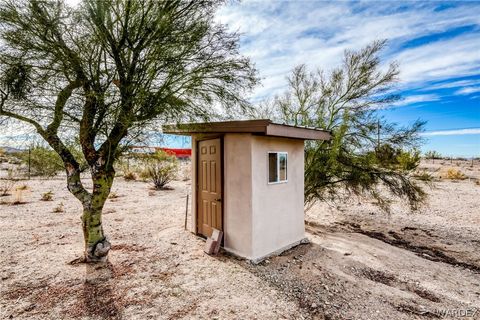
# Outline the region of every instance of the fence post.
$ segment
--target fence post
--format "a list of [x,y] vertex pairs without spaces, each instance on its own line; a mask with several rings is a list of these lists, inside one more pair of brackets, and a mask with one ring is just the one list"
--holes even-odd
[[189,199],[189,195],[187,192],[186,203],[185,218],[184,225],[184,229],[187,230],[187,224],[188,208]]
[[28,180],[30,180],[31,176],[31,149],[29,146],[28,153]]

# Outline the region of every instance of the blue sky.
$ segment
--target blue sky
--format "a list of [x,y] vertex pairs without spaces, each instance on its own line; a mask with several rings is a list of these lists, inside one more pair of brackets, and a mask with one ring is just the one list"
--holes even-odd
[[[254,1],[231,1],[216,14],[217,21],[228,25],[230,30],[241,32],[241,53],[250,57],[255,64],[262,79],[262,85],[255,89],[249,98],[253,103],[283,92],[286,86],[286,77],[294,66],[305,62],[311,69],[320,68],[328,71],[341,63],[344,49],[359,49],[376,39],[389,39],[388,46],[381,56],[386,65],[392,61],[399,62],[401,72],[397,90],[403,96],[403,100],[379,112],[389,120],[405,126],[418,119],[427,120],[424,150],[436,150],[447,156],[480,156],[480,1],[359,1],[272,1],[268,0]],[[164,143],[174,147],[185,147],[189,145],[188,140],[168,138]],[[67,0],[73,4],[79,0]],[[11,132],[18,132],[16,128],[12,128]]]
[[240,51],[252,59],[260,73],[263,84],[252,93],[251,100],[258,101],[282,92],[286,85],[286,77],[295,65],[306,63],[312,70],[318,67],[327,70],[332,69],[340,63],[345,49],[359,49],[376,39],[389,39],[388,47],[381,55],[386,65],[393,60],[399,62],[401,80],[397,87],[398,92],[403,96],[403,100],[380,112],[388,119],[401,125],[408,125],[417,119],[428,120],[424,136],[426,143],[422,150],[436,150],[445,155],[462,156],[480,156],[480,2],[412,1],[363,1],[359,2],[341,1],[332,2],[318,1],[264,1],[232,2],[217,13],[218,21],[228,24],[230,29],[242,33]]

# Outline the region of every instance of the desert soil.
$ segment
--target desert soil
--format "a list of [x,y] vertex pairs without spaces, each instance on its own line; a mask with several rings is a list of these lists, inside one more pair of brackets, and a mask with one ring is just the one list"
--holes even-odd
[[[405,205],[393,203],[391,213],[386,214],[370,202],[353,198],[334,204],[316,204],[306,214],[306,226],[309,242],[256,265],[235,258],[223,252],[215,258],[203,253],[204,240],[184,230],[186,196],[190,191],[190,181],[176,181],[171,184],[172,190],[153,191],[148,183],[117,178],[104,212],[104,228],[113,245],[108,265],[100,266],[67,263],[81,254],[83,239],[80,226],[81,205],[66,191],[64,178],[19,180],[16,187],[26,185],[27,189],[0,199],[0,317],[18,319],[313,319],[423,319],[452,318],[456,315],[468,315],[464,319],[480,319],[480,279],[480,186],[475,183],[480,176],[480,165],[471,166],[467,162],[453,163],[423,163],[425,169],[438,178],[447,166],[458,166],[469,178],[458,182],[439,180],[429,189],[429,204],[413,214]],[[53,191],[53,201],[40,201],[42,193]],[[15,205],[11,204],[15,199],[23,203]]]

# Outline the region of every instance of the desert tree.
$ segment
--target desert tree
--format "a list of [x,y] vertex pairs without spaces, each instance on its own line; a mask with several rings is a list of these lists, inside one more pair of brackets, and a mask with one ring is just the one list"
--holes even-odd
[[[60,157],[66,170],[68,189],[83,205],[82,225],[85,243],[85,261],[104,261],[111,246],[102,229],[102,209],[111,189],[115,174],[113,163],[125,142],[159,121],[176,121],[187,118],[208,118],[212,105],[225,107],[246,106],[241,94],[253,88],[257,81],[256,73],[249,60],[238,53],[238,35],[227,31],[225,26],[215,22],[214,14],[222,1],[184,0],[169,1],[153,0],[86,0],[73,8],[62,1],[38,0],[4,0],[0,5],[0,34],[1,38],[0,65],[1,72],[0,115],[4,127],[17,120],[34,127],[37,132]],[[93,185],[91,192],[85,188],[80,178],[80,162],[68,146],[68,141],[75,138],[79,141],[84,158],[88,165]]]
[[[420,134],[425,123],[419,120],[408,127],[399,127],[380,116],[378,110],[390,106],[400,98],[394,91],[394,85],[398,81],[399,69],[396,63],[383,66],[378,55],[387,42],[376,41],[358,51],[346,51],[341,66],[329,72],[318,70],[314,72],[309,71],[306,65],[296,66],[288,77],[288,89],[274,99],[274,113],[269,109],[276,121],[295,125],[322,128],[333,133],[333,141],[311,141],[306,143],[305,160],[305,201],[308,206],[318,200],[331,201],[346,193],[374,197],[382,208],[388,209],[388,195],[404,199],[414,208],[423,201],[425,194],[409,175],[419,163],[419,154],[415,149],[421,141]],[[265,108],[260,107],[260,113]]]
[[441,159],[442,157],[442,155],[438,152],[434,150],[430,150],[432,151],[426,151],[424,155],[426,159],[431,159],[433,164],[435,159]]

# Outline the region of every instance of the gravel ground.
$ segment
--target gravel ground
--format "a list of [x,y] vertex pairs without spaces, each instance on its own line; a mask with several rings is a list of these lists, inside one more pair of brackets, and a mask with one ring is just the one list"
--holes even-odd
[[[222,253],[216,258],[203,254],[204,241],[183,229],[186,195],[190,188],[189,182],[179,181],[172,183],[173,190],[152,191],[148,182],[128,182],[119,177],[113,186],[114,197],[108,200],[104,217],[104,228],[113,245],[108,265],[99,267],[83,264],[73,265],[67,264],[82,252],[82,239],[80,224],[81,205],[65,190],[64,179],[19,181],[16,186],[25,184],[28,188],[21,192],[21,205],[10,204],[20,194],[0,198],[0,262],[0,317],[19,319],[197,319],[433,319],[443,317],[441,312],[459,310],[469,312],[470,318],[480,318],[480,311],[473,315],[474,309],[480,307],[479,241],[480,237],[480,188],[472,178],[458,182],[443,181],[430,191],[429,206],[414,214],[400,205],[394,204],[391,215],[380,212],[373,204],[350,200],[334,207],[322,204],[314,206],[307,214],[307,235],[311,242],[255,265]],[[40,201],[42,193],[53,191],[53,201]],[[473,179],[478,168],[473,168]]]

